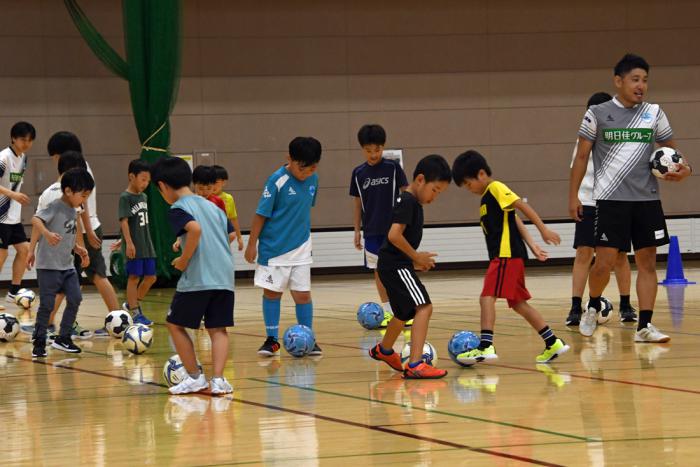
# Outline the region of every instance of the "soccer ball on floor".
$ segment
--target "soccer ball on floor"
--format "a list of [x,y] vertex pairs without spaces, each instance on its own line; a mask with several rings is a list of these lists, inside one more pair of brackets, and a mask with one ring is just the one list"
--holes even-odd
[[[175,354],[169,358],[164,365],[163,370],[163,377],[166,383],[170,387],[174,386],[187,379],[188,373],[183,364],[179,355]],[[201,364],[197,359],[197,365],[201,373],[203,370]]]
[[129,313],[123,310],[116,310],[110,312],[105,318],[105,327],[110,336],[117,338],[121,338],[128,327],[133,325],[133,320]]
[[136,325],[129,326],[124,333],[122,340],[123,346],[130,352],[134,354],[142,354],[151,346],[153,338],[153,332],[151,328],[142,324],[134,324]]
[[600,299],[601,303],[601,312],[597,314],[597,321],[599,324],[603,324],[609,321],[612,316],[612,312],[614,307],[611,301],[601,295]]
[[19,332],[20,328],[19,322],[14,315],[7,313],[0,313],[0,342],[12,342]]
[[[426,341],[423,347],[422,358],[425,363],[433,366],[437,364],[437,353],[433,345]],[[407,364],[410,358],[411,348],[411,342],[407,342],[404,346],[401,352],[401,360],[403,364]]]
[[677,172],[679,170],[680,166],[684,162],[682,157],[675,149],[667,147],[661,147],[653,152],[649,163],[652,174],[658,178],[662,178],[667,173]]
[[309,327],[298,324],[290,327],[286,330],[283,336],[283,344],[286,351],[291,355],[299,358],[307,355],[315,347],[315,337],[313,332]]
[[457,331],[451,338],[448,343],[448,353],[452,361],[461,366],[466,367],[473,366],[462,363],[457,360],[457,356],[462,353],[475,349],[480,344],[480,338],[475,334],[469,331]]
[[35,294],[31,289],[21,288],[15,296],[15,303],[19,306],[25,309],[29,309],[32,305],[36,298]]
[[364,328],[370,330],[379,328],[384,318],[384,311],[381,305],[371,302],[361,304],[357,312],[357,320]]

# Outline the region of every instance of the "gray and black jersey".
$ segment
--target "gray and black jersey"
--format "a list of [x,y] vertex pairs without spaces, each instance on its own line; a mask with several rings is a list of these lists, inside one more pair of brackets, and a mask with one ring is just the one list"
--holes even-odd
[[593,142],[594,184],[593,196],[595,200],[638,201],[659,200],[658,181],[652,174],[649,167],[649,160],[656,144],[672,139],[673,133],[667,117],[658,104],[642,103],[626,109],[615,97],[612,100],[589,108],[584,117],[579,130],[579,136]]

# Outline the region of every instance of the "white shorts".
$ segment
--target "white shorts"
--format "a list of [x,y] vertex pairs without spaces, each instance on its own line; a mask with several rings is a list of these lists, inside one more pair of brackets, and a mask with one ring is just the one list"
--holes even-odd
[[288,287],[290,290],[303,292],[311,290],[310,272],[311,264],[294,266],[269,266],[257,265],[254,278],[254,285],[258,287],[281,293]]

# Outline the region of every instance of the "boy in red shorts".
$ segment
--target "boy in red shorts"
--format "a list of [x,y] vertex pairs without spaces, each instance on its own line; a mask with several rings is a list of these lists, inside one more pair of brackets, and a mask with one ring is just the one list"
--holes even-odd
[[537,227],[546,244],[560,244],[560,236],[547,228],[535,211],[504,184],[491,178],[491,170],[483,156],[476,151],[470,150],[458,156],[453,165],[453,179],[458,186],[463,186],[471,192],[481,196],[480,221],[486,240],[490,261],[480,299],[481,317],[481,341],[477,348],[458,355],[457,359],[464,364],[468,364],[497,359],[493,338],[496,310],[495,306],[497,298],[506,298],[510,307],[528,321],[545,342],[545,350],[535,358],[537,363],[547,363],[569,350],[569,346],[559,339],[545,322],[539,312],[527,303],[531,297],[525,285],[524,262],[527,257],[526,243],[539,261],[547,260],[547,253],[536,244],[515,212],[517,208]]

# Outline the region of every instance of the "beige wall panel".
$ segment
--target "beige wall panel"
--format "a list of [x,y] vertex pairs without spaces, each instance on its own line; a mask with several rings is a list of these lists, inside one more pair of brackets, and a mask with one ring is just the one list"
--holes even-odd
[[240,114],[297,113],[320,112],[340,112],[348,110],[347,88],[349,79],[345,76],[280,76],[266,77],[214,78],[203,78],[201,82],[204,114]]
[[662,108],[668,117],[674,132],[674,138],[700,138],[700,101],[696,102],[683,102],[662,104]]
[[577,129],[584,112],[578,107],[551,107],[543,108],[495,109],[490,112],[491,118],[491,138],[494,144],[522,144],[565,143],[575,141]]
[[126,81],[116,77],[106,78],[53,78],[45,81],[48,109],[48,114],[54,116],[84,116],[119,115],[131,117],[132,113],[128,85]]
[[657,29],[662,27],[664,19],[672,19],[674,28],[694,28],[698,26],[698,17],[700,17],[700,3],[695,0],[668,0],[664,1],[652,0],[640,0],[628,3],[626,23],[629,27],[637,29]]
[[408,74],[404,75],[390,74],[376,74],[350,75],[347,80],[349,107],[352,112],[440,109],[464,109],[485,108],[489,107],[489,90],[491,78],[488,73],[458,73]]
[[[0,69],[0,76],[5,77],[40,77],[45,75],[46,70],[44,40],[41,37],[33,36],[28,37],[24,36],[6,36],[0,36],[0,56],[5,57],[3,65]],[[21,52],[17,51],[21,43]]]
[[[20,114],[29,115],[46,115],[47,111],[47,82],[44,78],[20,77],[8,77],[6,78],[0,78],[0,116],[13,117]],[[0,129],[0,134],[4,134],[4,129]]]
[[119,235],[118,205],[119,201],[119,197],[122,190],[118,193],[100,193],[98,190],[97,205],[98,215],[103,228],[103,232],[107,235]]
[[696,47],[688,47],[689,44],[697,44],[700,30],[697,26],[692,29],[673,29],[674,25],[668,25],[669,29],[647,30],[632,30],[628,32],[629,40],[629,47],[637,53],[643,56],[652,66],[677,65],[700,65],[700,49]]
[[203,117],[200,115],[173,115],[170,120],[171,128],[171,150],[178,152],[190,153],[194,150],[206,149],[213,150],[219,150],[216,146],[210,147],[205,144],[203,125]]
[[202,79],[197,77],[181,77],[176,104],[173,110],[173,115],[200,115],[204,113],[203,109],[202,84]]
[[86,152],[93,155],[108,154],[139,154],[140,146],[134,122],[132,116],[51,116],[48,120],[48,127],[43,125],[42,138],[42,155],[45,151],[46,143],[52,133],[62,130],[72,131],[80,138]]
[[[202,54],[202,41],[197,37],[184,37],[182,44],[182,49],[181,76],[186,77],[199,77],[209,75],[212,64],[208,61],[204,61]],[[221,60],[213,57],[207,54],[208,60]]]
[[42,3],[46,3],[39,0],[28,0],[24,1],[10,0],[2,0],[0,3],[0,12],[2,12],[2,36],[41,36],[47,32],[42,21],[37,21],[36,18],[40,18],[42,13]]
[[700,66],[673,66],[671,67],[652,67],[650,71],[648,99],[651,102],[655,102],[663,104],[668,102],[691,101],[700,101]]
[[700,176],[694,175],[682,183],[673,183],[665,182],[661,183],[660,190],[664,210],[667,215],[672,214],[682,215],[683,214],[697,214],[700,209],[700,202],[698,202],[698,193],[700,193]]
[[544,144],[495,146],[484,149],[482,153],[487,160],[496,178],[505,182],[512,181],[540,181],[543,185],[554,180],[569,180],[570,166],[576,136],[575,129],[571,135],[571,142],[559,144],[548,143]]
[[[94,54],[85,42],[82,37],[52,37],[44,40],[45,58],[44,64],[45,70],[45,74],[50,77],[113,77],[114,75]],[[109,37],[106,38],[114,48],[116,41]]]
[[[93,172],[99,195],[106,194],[118,194],[125,190],[128,183],[128,165],[131,160],[138,158],[138,155],[112,155],[110,156],[99,156],[87,158]],[[107,206],[105,208],[112,209]]]
[[[109,0],[80,0],[79,5],[99,32],[108,39],[113,47],[123,42],[122,3],[117,1]],[[72,21],[63,1],[47,0],[41,0],[41,18],[36,21],[43,26],[43,35],[61,37],[79,37],[79,33]],[[115,35],[118,39],[112,41],[111,37]],[[25,3],[24,0],[15,3]]]

